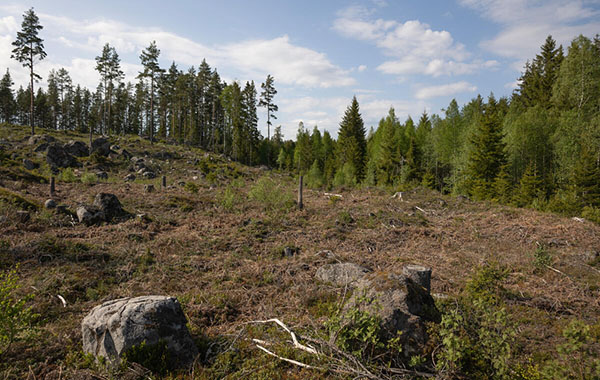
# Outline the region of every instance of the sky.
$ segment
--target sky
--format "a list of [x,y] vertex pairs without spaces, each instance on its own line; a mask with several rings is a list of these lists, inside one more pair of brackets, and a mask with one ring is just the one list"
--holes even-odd
[[[600,32],[600,0],[396,0],[364,0],[355,2],[338,0],[241,0],[197,1],[190,0],[102,1],[19,1],[3,0],[0,4],[0,70],[2,74],[9,68],[16,87],[28,84],[28,70],[11,58],[12,43],[21,27],[23,13],[32,6],[44,28],[40,33],[48,57],[37,64],[36,71],[43,77],[38,85],[44,87],[49,70],[65,67],[75,83],[94,90],[100,81],[94,62],[106,42],[117,49],[127,81],[134,82],[141,68],[139,54],[154,40],[161,51],[159,62],[166,70],[174,61],[182,71],[197,66],[205,59],[228,83],[254,81],[258,92],[268,73],[274,77],[277,91],[274,101],[279,107],[274,125],[281,125],[285,138],[294,139],[301,120],[307,128],[318,127],[336,136],[341,119],[353,96],[357,97],[366,128],[375,127],[392,106],[402,123],[410,116],[417,121],[422,113],[441,114],[453,98],[461,105],[480,94],[485,97],[493,92],[496,97],[511,95],[526,61],[535,57],[548,34],[567,48],[573,38],[581,34],[591,38]],[[259,124],[262,134],[266,136],[266,115],[261,108]]]

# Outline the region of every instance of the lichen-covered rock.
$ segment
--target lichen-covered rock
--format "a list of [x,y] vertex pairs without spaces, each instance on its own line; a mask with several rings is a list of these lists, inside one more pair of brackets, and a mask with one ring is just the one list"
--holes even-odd
[[403,275],[397,275],[381,272],[375,272],[367,275],[359,281],[351,299],[345,304],[345,311],[355,307],[364,312],[377,316],[380,322],[380,338],[384,342],[392,338],[396,338],[401,331],[400,342],[403,347],[403,354],[407,357],[418,353],[421,348],[426,344],[428,338],[426,322],[440,322],[440,314],[430,293],[430,287],[431,269],[416,265],[409,265],[403,269]]
[[64,145],[64,149],[70,154],[77,157],[84,157],[89,155],[89,149],[87,145],[81,141],[74,141],[72,140],[68,142],[68,143]]
[[316,278],[322,281],[334,284],[340,286],[344,286],[358,283],[370,270],[353,263],[337,263],[333,264],[329,264],[319,268],[316,273]]
[[138,346],[143,342],[148,346],[164,342],[170,353],[171,365],[175,367],[184,368],[190,366],[198,354],[198,350],[194,343],[186,326],[187,320],[176,298],[156,295],[112,300],[95,307],[82,321],[83,350],[97,357],[101,356],[114,363],[118,363],[121,356],[134,346]]
[[113,219],[122,217],[127,215],[127,212],[124,211],[120,202],[118,198],[114,194],[106,193],[98,193],[95,197],[93,205],[102,211],[105,215],[106,221],[110,222]]

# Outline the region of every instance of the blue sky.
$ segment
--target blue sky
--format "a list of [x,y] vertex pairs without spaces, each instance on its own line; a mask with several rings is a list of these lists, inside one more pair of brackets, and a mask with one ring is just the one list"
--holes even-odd
[[[268,74],[273,75],[278,93],[274,100],[279,106],[277,125],[281,124],[286,138],[294,138],[300,120],[310,129],[315,125],[336,135],[341,118],[353,95],[357,95],[366,127],[375,126],[392,105],[403,122],[409,114],[416,120],[423,111],[440,114],[453,97],[462,105],[479,93],[486,96],[492,91],[497,97],[511,94],[526,60],[535,56],[548,33],[566,47],[575,36],[582,34],[591,37],[600,32],[600,0],[565,1],[561,0],[450,0],[415,1],[367,0],[352,2],[336,0],[205,1],[10,1],[0,4],[0,71],[10,68],[16,86],[27,83],[27,71],[10,58],[11,44],[20,28],[23,11],[33,6],[44,28],[41,33],[48,57],[38,65],[38,71],[45,78],[50,69],[66,67],[74,81],[94,90],[99,80],[94,60],[106,42],[117,48],[127,80],[134,81],[140,68],[139,53],[154,39],[161,50],[160,64],[167,69],[174,60],[184,71],[205,59],[228,82],[254,80],[258,88]],[[261,112],[260,128],[266,136],[265,116]]]

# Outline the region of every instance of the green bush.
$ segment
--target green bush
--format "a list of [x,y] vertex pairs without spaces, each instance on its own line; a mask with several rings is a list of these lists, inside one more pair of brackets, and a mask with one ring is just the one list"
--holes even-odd
[[536,249],[533,255],[534,257],[534,263],[537,268],[545,268],[545,267],[550,265],[552,261],[552,259],[550,253],[541,245],[539,245]]
[[166,341],[160,339],[159,342],[155,344],[147,344],[145,340],[141,344],[133,346],[124,353],[123,358],[128,362],[134,362],[139,364],[153,372],[155,374],[164,375],[172,368],[171,355],[168,349]]
[[434,335],[438,341],[440,348],[435,352],[437,370],[453,377],[492,379],[506,379],[511,378],[513,356],[512,347],[515,341],[516,331],[509,319],[508,314],[502,302],[502,296],[505,291],[501,283],[507,277],[507,271],[495,265],[488,265],[479,269],[467,284],[464,292],[456,301],[442,310],[443,314],[441,324],[435,328]]
[[600,224],[600,208],[598,208],[590,206],[587,206],[583,208],[581,215],[584,218],[593,222],[597,224]]
[[0,272],[0,355],[7,351],[12,343],[24,335],[31,333],[32,329],[31,325],[35,316],[30,307],[25,305],[34,297],[30,294],[18,299],[16,293],[19,288],[17,282],[18,278],[15,270],[6,272]]
[[242,180],[236,179],[229,184],[219,196],[219,202],[222,207],[227,210],[231,211],[240,203],[241,199],[241,189],[245,183]]
[[78,181],[78,179],[74,172],[72,168],[64,168],[59,174],[57,178],[60,182],[70,183]]
[[92,173],[87,172],[83,174],[81,178],[81,182],[85,184],[93,184],[97,182],[97,176],[93,173]]
[[189,192],[193,194],[197,194],[199,190],[199,189],[198,185],[192,182],[186,182],[184,186],[184,189]]
[[292,193],[287,190],[283,186],[267,176],[262,177],[253,185],[248,194],[249,198],[261,204],[265,211],[284,211],[292,208],[295,203]]

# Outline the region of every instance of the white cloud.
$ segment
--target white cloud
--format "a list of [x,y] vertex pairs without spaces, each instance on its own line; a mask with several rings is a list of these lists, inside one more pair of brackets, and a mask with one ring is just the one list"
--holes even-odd
[[430,75],[435,77],[443,75],[449,76],[469,74],[484,68],[489,68],[497,65],[497,61],[468,61],[471,56],[463,44],[456,42],[448,31],[435,31],[428,25],[416,20],[410,20],[403,23],[392,20],[372,19],[372,11],[364,7],[354,6],[340,11],[333,24],[333,29],[344,36],[373,43],[382,50],[384,54],[392,58],[376,68],[383,73],[397,75],[420,74]]
[[577,35],[582,34],[592,37],[600,30],[600,12],[597,0],[586,1],[578,0],[548,0],[544,1],[528,0],[507,0],[503,1],[487,0],[459,0],[460,4],[480,12],[484,17],[502,26],[501,30],[494,38],[480,42],[481,47],[489,51],[513,60],[512,66],[516,71],[521,71],[526,60],[531,59],[539,53],[539,49],[548,35],[552,35],[556,41],[566,47]]
[[[79,75],[85,79],[80,82],[87,86],[95,86],[99,77],[94,71],[95,63],[93,59],[100,54],[105,42],[115,47],[122,59],[122,66],[129,65],[130,69],[125,68],[127,80],[134,80],[138,70],[135,65],[139,65],[137,58],[140,52],[154,40],[161,51],[160,61],[164,67],[173,61],[183,65],[197,65],[204,59],[222,70],[230,69],[250,78],[264,78],[268,74],[273,75],[279,84],[294,85],[311,88],[324,88],[350,86],[356,83],[350,75],[350,70],[345,70],[331,62],[326,55],[306,47],[295,45],[287,35],[271,39],[257,40],[249,40],[212,47],[158,28],[137,27],[107,19],[85,20],[76,20],[69,17],[38,13],[41,23],[45,26],[43,33],[49,55],[40,67],[40,74],[46,78],[49,68],[65,66],[74,78]],[[15,20],[23,12],[10,7],[0,7],[5,11],[15,13],[0,19],[0,65],[18,69],[14,62],[10,62],[10,53],[4,54],[9,48],[18,27]],[[59,62],[48,48],[52,43],[58,48],[67,50],[78,57],[68,62]],[[84,70],[82,75],[68,69]],[[21,82],[22,78],[17,75],[14,82]]]
[[415,95],[416,99],[428,99],[437,97],[448,96],[464,92],[475,92],[477,89],[477,87],[465,81],[441,85],[424,87],[418,89]]
[[367,66],[365,65],[359,65],[357,69],[358,72],[364,72],[367,68]]

